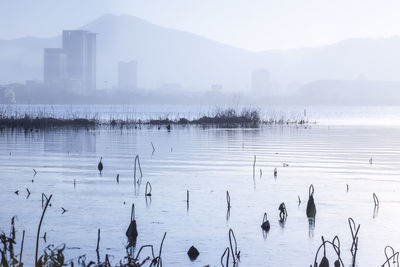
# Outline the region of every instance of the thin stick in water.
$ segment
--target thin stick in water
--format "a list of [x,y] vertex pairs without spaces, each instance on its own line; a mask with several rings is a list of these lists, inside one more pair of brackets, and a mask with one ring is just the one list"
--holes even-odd
[[21,245],[20,253],[19,258],[19,267],[22,267],[23,266],[22,262],[23,246],[24,244],[25,230],[23,230]]
[[101,231],[99,227],[98,232],[98,236],[97,243],[96,252],[99,253],[99,249],[100,237],[100,231]]
[[[40,231],[42,223],[44,216],[45,213],[52,197],[52,195],[50,195],[46,202],[44,209],[42,213],[38,228],[37,232],[36,243],[35,260],[35,266],[37,267],[38,265],[38,257],[39,239]],[[42,196],[44,195],[43,193]]]
[[136,166],[138,165],[140,173],[140,180],[138,178],[138,184],[139,182],[140,181],[141,181],[141,179],[143,176],[141,167],[140,162],[139,155],[136,155],[134,163],[134,181],[136,185],[136,168],[137,168]]
[[255,176],[255,171],[256,159],[256,155],[254,155],[253,169],[253,179]]
[[379,206],[379,201],[377,196],[374,192],[373,195],[374,203],[376,207]]
[[228,191],[226,191],[227,206],[227,207],[229,211],[231,207],[230,200],[230,196]]
[[167,232],[165,232],[163,238],[161,242],[160,247],[159,253],[157,266],[162,266],[162,262],[161,257],[162,249],[163,245],[166,235]]

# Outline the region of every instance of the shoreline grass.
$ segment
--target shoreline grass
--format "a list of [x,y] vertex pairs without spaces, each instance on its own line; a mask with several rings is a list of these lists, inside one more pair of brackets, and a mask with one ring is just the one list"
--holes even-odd
[[223,110],[219,110],[210,115],[201,115],[192,119],[181,117],[172,119],[166,115],[162,117],[146,119],[135,118],[117,119],[111,117],[107,120],[100,120],[97,116],[89,117],[61,117],[45,115],[38,115],[34,116],[27,114],[14,114],[10,116],[4,114],[0,115],[0,128],[13,128],[36,129],[67,127],[77,128],[84,127],[92,127],[107,126],[116,127],[148,125],[153,126],[167,126],[168,129],[172,125],[195,125],[212,126],[235,127],[258,127],[262,125],[298,125],[309,124],[309,121],[302,119],[288,119],[282,118],[278,119],[274,118],[263,120],[260,117],[260,111],[257,109],[243,109],[240,113],[234,109],[227,109]]
[[65,119],[49,117],[31,117],[27,115],[22,118],[17,118],[13,117],[7,118],[0,118],[0,127],[5,128],[19,128],[32,129],[30,128],[38,129],[56,127],[92,127],[98,125],[98,121],[94,119],[77,118]]

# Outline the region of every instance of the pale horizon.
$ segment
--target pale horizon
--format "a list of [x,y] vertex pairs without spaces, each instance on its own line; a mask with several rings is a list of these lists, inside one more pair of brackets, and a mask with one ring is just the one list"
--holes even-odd
[[[164,3],[160,1],[154,1],[150,4],[137,1],[86,1],[82,3],[76,0],[70,1],[53,1],[45,0],[38,2],[31,2],[26,0],[12,1],[6,1],[0,2],[0,24],[9,26],[0,28],[0,39],[7,40],[28,37],[39,37],[43,38],[57,36],[62,29],[76,29],[106,14],[120,15],[124,14],[140,18],[159,26],[188,32],[229,45],[251,51],[302,48],[333,44],[346,39],[361,38],[387,38],[400,35],[400,19],[397,15],[400,10],[400,3],[393,1],[389,1],[382,5],[374,1],[338,1],[331,3],[324,1],[310,1],[306,3],[297,3],[293,1],[276,2],[270,1],[255,1],[249,4],[245,1],[221,1],[216,4],[212,1],[190,2],[175,0]],[[27,7],[22,11],[21,6]],[[73,20],[70,14],[74,14]]]

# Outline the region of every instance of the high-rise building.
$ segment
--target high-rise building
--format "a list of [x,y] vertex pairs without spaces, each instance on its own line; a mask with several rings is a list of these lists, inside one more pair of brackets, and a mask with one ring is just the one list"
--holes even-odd
[[137,87],[137,65],[136,61],[132,61],[128,62],[119,62],[118,67],[118,85],[119,89],[124,90],[136,89]]
[[63,31],[63,49],[67,58],[67,68],[68,80],[76,86],[81,89],[81,93],[88,93],[96,89],[96,34],[87,31],[79,30],[74,30],[70,31]]
[[96,34],[87,31],[79,30],[73,30],[71,31],[63,31],[62,48],[45,48],[44,53],[44,82],[49,86],[62,87],[80,94],[85,94],[93,92],[96,88]]
[[259,70],[254,70],[251,75],[251,90],[257,93],[259,93],[264,94],[264,95],[269,93],[269,82],[270,84],[269,77],[269,73],[267,70],[263,69],[257,69]]
[[45,48],[44,53],[44,83],[47,85],[56,86],[58,87],[64,84],[66,80],[66,56],[63,49],[57,48]]

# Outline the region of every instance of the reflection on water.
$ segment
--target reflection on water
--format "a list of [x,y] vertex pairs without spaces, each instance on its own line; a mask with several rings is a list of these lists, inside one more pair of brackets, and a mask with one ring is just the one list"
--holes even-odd
[[[400,149],[399,128],[363,127],[338,127],[314,126],[305,128],[281,126],[252,129],[224,129],[193,127],[176,127],[169,131],[145,126],[140,129],[66,129],[39,131],[2,130],[0,134],[0,177],[2,185],[0,192],[1,209],[0,230],[9,231],[10,218],[16,214],[17,239],[26,230],[23,258],[28,262],[34,257],[35,235],[41,212],[42,193],[53,195],[52,206],[48,208],[41,232],[46,234],[47,243],[66,243],[69,248],[66,252],[67,259],[86,254],[88,259],[96,260],[97,229],[101,229],[100,255],[111,254],[115,263],[141,245],[152,244],[158,248],[164,232],[168,232],[163,249],[163,263],[167,266],[218,265],[227,246],[229,228],[235,229],[241,266],[308,266],[312,264],[322,236],[331,241],[336,234],[340,237],[343,261],[351,263],[352,236],[349,230],[347,218],[352,217],[361,225],[358,235],[359,241],[357,258],[358,266],[380,266],[385,260],[383,250],[388,243],[398,248],[400,217],[393,212],[400,209]],[[300,199],[308,199],[310,183],[319,189],[314,194],[317,208],[316,223],[306,219],[306,205],[300,203]],[[135,204],[138,235],[135,246],[126,250],[126,229],[131,221],[131,203]],[[266,211],[271,225],[269,232],[260,234],[260,219]],[[185,253],[193,244],[201,253],[193,264]],[[371,217],[371,210],[374,202],[371,196],[375,191],[381,203]],[[104,167],[101,177],[96,167],[101,156]],[[134,176],[135,156],[140,156],[140,168],[136,165],[136,183]],[[289,216],[283,216],[278,208],[283,202]],[[147,180],[152,187],[151,197],[145,195]],[[231,208],[227,208],[227,191],[232,202]],[[42,250],[46,244],[42,239],[40,245]],[[373,165],[368,161],[373,156]],[[188,198],[190,190],[190,209]]]
[[315,218],[308,218],[309,228],[309,237],[312,238],[314,237],[315,221]]
[[374,206],[373,216],[374,220],[378,215],[379,210],[379,206]]
[[43,143],[45,152],[68,153],[80,153],[84,152],[95,153],[96,151],[96,133],[91,132],[82,130],[72,130],[70,131],[65,131],[62,135],[57,131],[44,131],[40,133],[42,133]]

